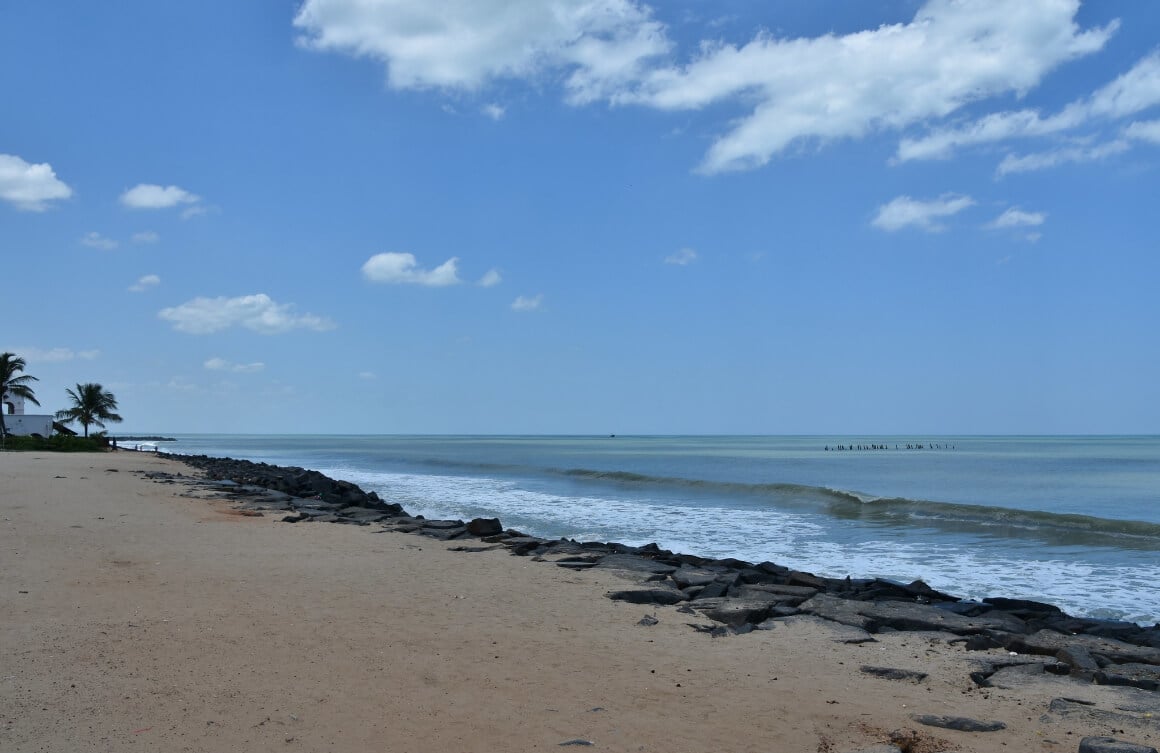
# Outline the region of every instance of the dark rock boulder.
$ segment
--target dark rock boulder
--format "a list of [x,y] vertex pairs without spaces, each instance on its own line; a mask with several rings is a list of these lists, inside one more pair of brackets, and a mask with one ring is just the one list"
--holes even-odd
[[918,723],[930,726],[966,732],[991,732],[1006,729],[1006,724],[1000,721],[982,721],[964,717],[923,714],[914,714],[911,718]]
[[1156,748],[1118,740],[1110,737],[1086,737],[1081,740],[1078,753],[1158,753]]
[[617,601],[624,601],[629,603],[640,604],[673,605],[686,600],[685,594],[678,590],[670,588],[661,588],[656,588],[613,591],[608,593],[608,598]]
[[919,671],[885,667],[881,667],[866,665],[861,665],[860,671],[866,674],[884,679],[903,681],[908,681],[916,683],[920,683],[928,677],[927,673]]
[[476,518],[467,523],[467,530],[471,535],[480,537],[497,535],[503,531],[503,526],[498,518]]

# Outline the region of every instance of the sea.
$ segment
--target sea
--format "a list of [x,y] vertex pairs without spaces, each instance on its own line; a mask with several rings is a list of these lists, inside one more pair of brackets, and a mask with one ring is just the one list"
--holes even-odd
[[676,552],[778,564],[828,577],[879,577],[904,582],[920,579],[939,590],[970,600],[998,596],[1051,602],[1073,615],[1151,624],[1160,622],[1160,436],[949,436],[927,437],[746,436],[447,436],[227,435],[189,434],[161,444],[162,451],[238,458],[314,469],[399,503],[411,514],[440,519],[498,517],[506,527],[537,536],[659,546]]

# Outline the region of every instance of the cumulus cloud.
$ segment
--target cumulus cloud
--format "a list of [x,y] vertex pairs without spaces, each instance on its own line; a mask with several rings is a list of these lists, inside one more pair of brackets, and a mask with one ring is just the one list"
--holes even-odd
[[694,249],[685,247],[665,258],[665,263],[673,265],[684,266],[690,264],[699,257]]
[[299,42],[309,48],[371,58],[386,65],[388,85],[400,89],[434,88],[476,90],[495,80],[508,78],[533,79],[555,70],[566,73],[565,84],[573,101],[584,102],[595,100],[639,77],[648,59],[666,53],[670,47],[662,25],[652,19],[650,8],[632,0],[555,0],[551,2],[511,2],[507,0],[474,0],[470,2],[441,2],[429,0],[305,0],[293,22],[303,32]]
[[91,231],[84,236],[80,241],[83,245],[104,250],[111,250],[116,248],[120,245],[117,241],[103,236],[99,233],[95,231]]
[[888,203],[880,206],[870,224],[883,230],[892,232],[912,226],[931,232],[937,232],[944,228],[936,221],[954,215],[974,205],[975,201],[968,196],[947,193],[934,200],[917,200],[907,196],[899,196]]
[[434,287],[454,285],[460,283],[457,271],[458,259],[453,257],[431,271],[419,268],[415,256],[409,253],[387,252],[374,255],[362,265],[362,275],[368,280],[374,282],[398,284],[415,284]]
[[60,347],[47,349],[29,347],[9,349],[23,358],[29,363],[38,362],[65,362],[75,360],[93,360],[100,356],[100,350],[94,349],[76,351],[72,349]]
[[292,304],[278,304],[264,293],[231,298],[223,297],[212,298],[198,297],[178,306],[162,309],[158,314],[159,318],[171,322],[176,330],[192,334],[207,334],[235,327],[242,327],[261,334],[277,334],[296,329],[322,331],[333,329],[334,324],[327,319],[311,314],[295,314]]
[[246,364],[238,363],[234,363],[219,357],[212,357],[204,362],[203,367],[208,370],[225,371],[236,373],[255,373],[263,370],[266,365],[262,362],[254,362]]
[[543,295],[539,294],[534,296],[518,296],[511,305],[511,310],[519,312],[528,312],[537,310],[541,308],[543,301]]
[[148,289],[155,287],[160,284],[161,279],[158,275],[150,274],[139,278],[136,283],[129,287],[128,290],[134,292],[143,292]]
[[165,209],[185,205],[196,205],[201,201],[200,197],[174,185],[164,186],[153,184],[139,184],[125,191],[120,197],[120,201],[124,206],[134,209]]
[[51,165],[47,163],[32,164],[15,155],[0,154],[0,200],[10,203],[19,210],[38,212],[46,210],[50,202],[69,198],[72,194],[72,189],[66,184],[58,179]]
[[491,269],[480,279],[478,284],[483,287],[491,287],[499,284],[503,281],[500,272],[495,269]]
[[1026,227],[1032,227],[1042,225],[1046,219],[1046,213],[1024,211],[1017,207],[1013,207],[1008,209],[987,225],[988,228],[999,229]]
[[141,231],[143,232],[134,233],[131,237],[132,243],[143,244],[150,244],[158,242],[161,239],[158,233],[151,231]]

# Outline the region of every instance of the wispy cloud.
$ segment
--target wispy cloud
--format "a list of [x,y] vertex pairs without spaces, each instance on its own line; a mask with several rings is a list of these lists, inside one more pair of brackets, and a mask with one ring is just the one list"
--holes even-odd
[[73,194],[72,189],[57,177],[50,163],[31,164],[16,155],[0,154],[0,200],[7,202],[22,211],[41,212],[49,208],[51,202],[67,199]]
[[665,263],[670,265],[685,266],[690,264],[697,260],[698,256],[694,249],[686,247],[681,249],[665,258]]
[[543,294],[538,294],[534,296],[518,296],[511,305],[511,310],[519,312],[529,312],[537,310],[541,308],[543,303]]
[[1009,174],[1036,171],[1050,168],[1069,163],[1083,163],[1097,161],[1126,152],[1131,148],[1129,142],[1123,138],[1093,146],[1069,146],[1020,156],[1007,155],[1000,163],[995,174],[1001,177]]
[[502,277],[499,271],[495,269],[491,269],[479,280],[478,284],[483,287],[492,287],[501,283],[502,281]]
[[225,371],[236,373],[255,373],[261,371],[265,368],[265,364],[261,362],[244,363],[234,363],[219,357],[212,357],[204,362],[203,367],[208,370]]
[[132,234],[131,238],[132,242],[138,244],[150,244],[158,242],[161,239],[158,233],[151,231],[143,231]]
[[95,231],[91,231],[81,238],[80,243],[86,246],[103,250],[109,250],[116,249],[119,245],[118,241],[103,236],[99,233]]
[[333,329],[335,325],[328,319],[312,314],[295,314],[291,304],[279,304],[263,293],[239,297],[195,298],[178,306],[162,309],[158,314],[159,318],[171,322],[176,330],[192,334],[208,334],[236,327],[241,327],[265,335],[284,333],[296,329],[319,331]]
[[1047,136],[1076,130],[1095,122],[1126,118],[1160,103],[1160,52],[1155,52],[1140,60],[1128,71],[1086,97],[1073,101],[1053,115],[1045,116],[1033,109],[992,113],[962,125],[938,129],[918,138],[905,138],[900,142],[896,157],[900,161],[919,159],[944,159],[967,147],[1018,139]]
[[159,285],[162,279],[156,274],[149,274],[141,277],[132,285],[127,289],[132,292],[143,292]]
[[1013,207],[1006,210],[998,217],[986,226],[992,229],[1002,229],[1040,226],[1045,222],[1047,215],[1042,212],[1026,212],[1017,207]]
[[934,200],[917,200],[907,196],[900,196],[879,207],[871,224],[883,230],[893,232],[908,227],[917,227],[929,232],[938,232],[945,228],[937,220],[952,216],[974,205],[975,201],[969,196],[947,193]]
[[93,360],[99,357],[100,351],[96,349],[90,349],[77,351],[69,348],[59,347],[46,349],[33,347],[11,348],[10,350],[23,358],[30,363],[37,362],[46,362],[51,363],[66,362],[76,360]]
[[552,5],[485,0],[451,6],[415,0],[369,3],[362,0],[305,0],[295,19],[304,47],[381,61],[391,88],[480,91],[504,79],[563,81],[566,101],[579,106],[599,101],[669,111],[704,110],[714,105],[737,105],[747,110],[714,141],[698,169],[706,173],[755,168],[802,141],[818,144],[904,128],[949,116],[969,104],[1004,95],[1022,95],[1065,62],[1099,51],[1116,31],[1117,23],[1083,30],[1075,21],[1079,3],[1057,0],[975,0],[969,4],[934,0],[924,3],[910,21],[840,35],[782,38],[763,31],[743,45],[705,39],[687,63],[673,61],[674,43],[649,6],[635,0],[560,0]]
[[362,271],[363,277],[372,282],[399,284],[414,284],[435,287],[454,285],[461,283],[457,271],[458,259],[453,257],[432,270],[425,270],[419,267],[415,255],[408,253],[387,252],[374,255],[363,264]]
[[505,115],[506,111],[504,107],[494,103],[485,104],[481,109],[482,114],[495,121],[501,120]]

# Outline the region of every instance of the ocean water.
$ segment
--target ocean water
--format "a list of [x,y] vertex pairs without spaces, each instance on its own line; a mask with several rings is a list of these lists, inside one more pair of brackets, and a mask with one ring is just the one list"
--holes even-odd
[[216,455],[311,468],[375,491],[412,513],[435,518],[499,517],[506,527],[541,536],[646,544],[698,555],[773,562],[831,577],[883,577],[907,582],[920,578],[936,588],[968,599],[999,596],[1049,601],[1076,615],[1154,623],[1160,621],[1160,437],[659,437],[341,436],[180,435],[161,449],[178,453]]

